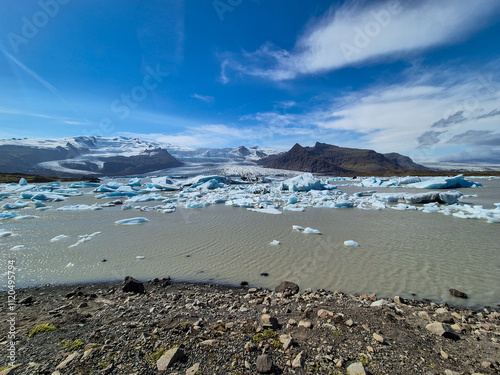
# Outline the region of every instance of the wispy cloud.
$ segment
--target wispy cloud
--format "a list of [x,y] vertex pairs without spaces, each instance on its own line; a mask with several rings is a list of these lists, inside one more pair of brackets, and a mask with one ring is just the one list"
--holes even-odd
[[30,112],[16,109],[8,108],[4,108],[0,107],[0,114],[9,115],[21,116],[37,118],[43,119],[54,120],[59,123],[70,125],[88,126],[92,126],[91,122],[77,120],[69,117],[52,115],[47,114]]
[[215,99],[215,98],[211,96],[196,94],[191,95],[191,97],[202,101],[208,103],[213,103]]
[[304,34],[298,37],[295,47],[290,51],[282,49],[269,42],[264,44],[254,52],[244,52],[238,55],[225,53],[221,68],[221,79],[226,84],[229,80],[229,71],[233,70],[243,74],[279,81],[292,79],[302,74],[313,74],[371,62],[375,60],[385,60],[392,61],[411,56],[416,52],[457,42],[483,27],[500,11],[500,3],[496,0],[454,0],[407,2],[395,0],[381,2],[367,7],[367,2],[350,2],[337,9],[332,9],[318,21],[313,23]]

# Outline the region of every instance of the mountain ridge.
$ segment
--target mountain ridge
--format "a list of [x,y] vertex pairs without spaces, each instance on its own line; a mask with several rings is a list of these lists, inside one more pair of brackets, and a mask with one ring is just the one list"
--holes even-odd
[[315,146],[311,147],[308,146],[304,147],[297,143],[288,151],[280,154],[262,159],[258,163],[268,168],[294,170],[315,173],[334,174],[338,175],[342,174],[365,173],[378,172],[394,170],[428,170],[428,168],[413,162],[409,157],[396,153],[381,154],[373,150],[341,147],[324,143],[316,142]]

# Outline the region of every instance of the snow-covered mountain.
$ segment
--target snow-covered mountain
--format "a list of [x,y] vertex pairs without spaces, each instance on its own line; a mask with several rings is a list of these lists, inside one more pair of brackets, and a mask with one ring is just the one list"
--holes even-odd
[[212,165],[232,164],[253,165],[255,161],[267,156],[276,154],[278,151],[255,147],[221,148],[217,149],[184,147],[165,143],[147,141],[136,138],[120,137],[111,138],[94,136],[79,136],[70,138],[48,139],[16,139],[0,140],[0,172],[12,172],[59,176],[101,176],[136,175],[178,167],[182,165]]

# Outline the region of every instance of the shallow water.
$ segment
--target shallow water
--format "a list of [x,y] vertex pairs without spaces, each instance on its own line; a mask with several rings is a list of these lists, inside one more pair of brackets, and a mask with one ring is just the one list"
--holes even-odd
[[[142,280],[170,275],[174,280],[224,283],[237,285],[244,280],[255,286],[273,288],[283,280],[295,281],[302,288],[322,288],[353,293],[375,292],[379,297],[399,295],[410,298],[412,292],[418,297],[464,305],[496,305],[500,303],[500,226],[480,220],[465,220],[437,213],[431,214],[415,211],[307,208],[305,212],[285,212],[281,215],[272,215],[248,211],[244,208],[233,208],[220,204],[201,209],[186,209],[179,207],[171,214],[133,210],[121,211],[121,205],[99,211],[67,212],[52,210],[40,212],[32,208],[21,210],[22,215],[35,214],[40,218],[18,221],[6,220],[0,227],[18,235],[0,239],[3,269],[7,269],[6,260],[15,259],[17,266],[17,288],[50,283],[71,283],[118,280],[130,275]],[[493,203],[500,201],[500,180],[473,179],[486,185],[479,189],[460,189],[466,194],[477,194],[478,197],[464,198],[464,202],[494,208]],[[56,207],[71,204],[106,203],[89,194],[52,204]],[[147,217],[151,222],[130,226],[117,226],[114,221],[132,217]],[[308,235],[292,230],[292,224],[319,229],[323,235]],[[89,234],[102,231],[91,240],[73,248],[67,248],[78,240],[78,235]],[[466,292],[471,299],[460,300],[448,295],[450,287]],[[372,189],[339,185],[340,190],[350,193]],[[378,188],[378,192],[403,191],[424,192],[420,189]],[[354,240],[361,245],[357,248],[343,246],[345,240]],[[49,240],[64,233],[68,238],[55,242]],[[145,202],[141,206],[155,206],[160,202]],[[281,242],[277,247],[268,245],[273,239]],[[25,245],[21,250],[9,250],[15,245]],[[269,273],[268,277],[259,276],[263,272]]]

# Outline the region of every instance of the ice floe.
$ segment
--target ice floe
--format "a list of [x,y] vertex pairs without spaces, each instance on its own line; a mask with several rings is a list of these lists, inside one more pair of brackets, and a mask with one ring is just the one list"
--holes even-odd
[[344,245],[350,247],[359,247],[359,244],[356,242],[352,240],[346,240],[348,241],[344,241]]
[[267,208],[247,208],[247,210],[255,212],[257,212],[269,214],[282,214],[282,212],[275,208],[269,207]]
[[4,238],[7,237],[12,236],[12,232],[2,229],[0,229],[0,238]]
[[269,245],[274,246],[280,245],[280,241],[276,240],[274,240],[270,242]]
[[136,217],[134,218],[124,219],[116,221],[115,220],[115,224],[120,225],[133,225],[145,223],[149,222],[150,221],[146,218],[142,217]]
[[482,184],[471,181],[466,180],[462,174],[449,178],[444,177],[430,178],[426,179],[424,178],[420,178],[420,182],[411,183],[407,185],[409,187],[427,189],[451,189],[458,188],[481,187]]
[[56,242],[64,239],[69,238],[69,236],[62,234],[57,236],[56,236],[51,239],[50,242]]
[[16,202],[12,203],[7,203],[2,206],[2,209],[7,210],[12,210],[21,209],[29,206],[29,203],[25,202],[21,200],[17,200]]
[[324,185],[321,180],[315,177],[310,173],[305,173],[300,175],[286,180],[281,183],[281,189],[291,191],[301,191],[320,190],[324,189]]
[[93,237],[94,237],[102,233],[100,232],[95,232],[91,234],[79,235],[78,237],[80,238],[76,243],[69,246],[67,247],[69,248],[73,248],[78,246],[83,243],[87,242],[93,239]]

